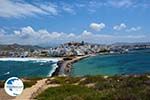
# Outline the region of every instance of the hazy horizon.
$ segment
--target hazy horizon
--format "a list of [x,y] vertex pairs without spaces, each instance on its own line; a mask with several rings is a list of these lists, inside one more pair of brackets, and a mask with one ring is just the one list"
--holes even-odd
[[[68,43],[73,42],[75,43],[77,41],[69,41],[71,42],[67,42],[58,44],[40,44],[42,45],[38,44],[37,45],[31,44],[26,44],[12,43],[0,44],[1,45],[14,45],[17,44],[15,45],[29,46],[36,46],[45,48],[54,47],[60,46],[60,45]],[[98,43],[94,43],[84,42],[90,44],[104,45],[130,45],[134,44],[132,45],[137,44],[150,44],[150,42],[118,42],[107,44]],[[81,43],[83,41],[80,41],[76,43]]]

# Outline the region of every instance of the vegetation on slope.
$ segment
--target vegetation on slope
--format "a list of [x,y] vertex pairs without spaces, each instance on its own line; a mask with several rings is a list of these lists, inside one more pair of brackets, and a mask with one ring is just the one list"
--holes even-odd
[[36,99],[43,100],[149,100],[150,98],[150,79],[149,75],[142,75],[136,76],[138,75],[135,75],[131,76],[115,76],[111,77],[95,76],[77,77],[56,77],[53,79],[49,79],[47,82],[47,84],[61,84],[61,86],[57,87],[49,88],[47,89],[42,93],[36,97]]

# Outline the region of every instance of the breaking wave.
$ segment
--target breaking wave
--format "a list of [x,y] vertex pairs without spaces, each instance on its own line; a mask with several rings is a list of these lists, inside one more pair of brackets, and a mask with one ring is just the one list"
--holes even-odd
[[61,58],[0,58],[0,61],[23,61],[21,62],[29,61],[42,62],[51,62],[49,61],[55,62],[59,62],[57,61],[61,60]]
[[49,73],[48,76],[52,76],[52,75],[56,70],[58,67],[57,63],[56,63],[52,65],[52,71],[51,69]]

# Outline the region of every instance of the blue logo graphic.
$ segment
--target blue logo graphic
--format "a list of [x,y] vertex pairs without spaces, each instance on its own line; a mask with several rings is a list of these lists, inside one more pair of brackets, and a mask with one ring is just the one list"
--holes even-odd
[[21,94],[23,90],[24,86],[23,83],[19,78],[15,77],[12,77],[8,79],[5,83],[5,87],[4,88],[7,94],[9,94],[11,96],[17,96]]

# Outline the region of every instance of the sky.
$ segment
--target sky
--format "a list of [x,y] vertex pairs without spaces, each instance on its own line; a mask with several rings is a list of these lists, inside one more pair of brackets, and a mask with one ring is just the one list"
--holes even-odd
[[91,43],[108,44],[119,42],[150,42],[150,0],[0,0],[0,44],[9,44],[16,43],[20,44],[41,45],[51,45],[60,44],[72,41],[76,41],[78,42],[83,41]]

